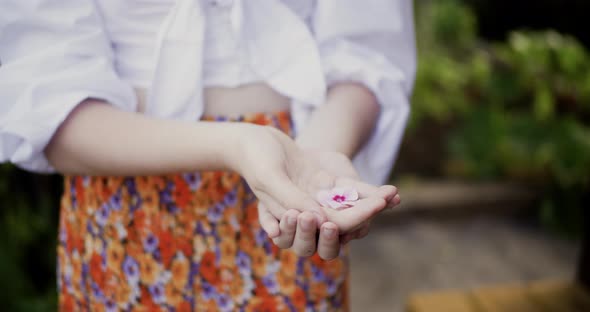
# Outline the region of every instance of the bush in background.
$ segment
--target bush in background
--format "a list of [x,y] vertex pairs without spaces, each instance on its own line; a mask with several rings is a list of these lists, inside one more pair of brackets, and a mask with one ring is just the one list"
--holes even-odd
[[0,238],[0,295],[0,300],[3,311],[56,311],[56,247],[59,199],[62,186],[61,177],[36,175],[19,170],[9,165],[0,165]]
[[498,179],[516,181],[538,187],[544,195],[540,216],[545,224],[574,233],[580,230],[581,197],[590,189],[590,78],[590,56],[583,46],[573,38],[551,31],[536,32],[513,31],[506,42],[490,43],[479,40],[476,36],[476,18],[470,8],[457,1],[440,0],[418,8],[417,27],[420,60],[413,100],[412,116],[409,130],[410,144],[420,144],[420,139],[430,139],[411,136],[434,124],[444,129],[435,139],[446,143],[435,157],[439,157],[437,174],[472,180]]

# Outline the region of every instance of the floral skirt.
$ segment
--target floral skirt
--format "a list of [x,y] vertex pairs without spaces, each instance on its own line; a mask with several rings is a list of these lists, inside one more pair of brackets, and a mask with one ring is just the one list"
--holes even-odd
[[[243,179],[235,172],[203,171],[189,173],[159,176],[111,177],[65,176],[65,192],[61,203],[58,254],[59,311],[331,311],[348,310],[347,283],[348,273],[346,251],[335,260],[323,261],[316,255],[309,258],[300,258],[288,250],[282,250],[273,244],[259,224],[257,216],[257,200]],[[204,118],[208,120],[232,122],[246,122],[273,126],[289,134],[292,130],[291,117],[286,111],[272,114],[253,114],[230,120],[222,118]]]

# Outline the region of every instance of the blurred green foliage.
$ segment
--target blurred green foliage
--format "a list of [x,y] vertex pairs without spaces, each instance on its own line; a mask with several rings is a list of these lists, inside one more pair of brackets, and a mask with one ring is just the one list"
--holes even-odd
[[2,311],[57,311],[56,285],[55,281],[56,259],[57,220],[59,203],[59,194],[61,190],[61,178],[54,176],[40,176],[24,172],[8,165],[0,165],[0,238],[0,295]]
[[590,190],[590,54],[574,38],[551,31],[536,32],[513,31],[506,42],[490,43],[478,39],[476,35],[476,18],[471,9],[457,0],[431,1],[417,8],[417,24],[419,55],[420,60],[413,100],[412,115],[409,132],[418,131],[432,122],[451,125],[444,139],[447,143],[441,171],[450,176],[468,179],[501,179],[521,182],[540,188],[544,195],[540,217],[545,224],[574,234],[580,230],[581,197]]

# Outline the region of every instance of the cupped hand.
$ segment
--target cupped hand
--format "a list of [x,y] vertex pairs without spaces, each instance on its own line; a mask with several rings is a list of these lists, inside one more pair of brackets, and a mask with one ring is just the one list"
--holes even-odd
[[[353,187],[358,190],[361,201],[356,203],[354,207],[339,211],[322,207],[323,211],[329,220],[340,220],[340,225],[329,221],[322,223],[315,222],[310,213],[293,210],[289,211],[280,219],[280,223],[272,215],[262,202],[259,206],[259,215],[261,225],[269,234],[275,244],[282,249],[290,248],[301,256],[308,256],[313,254],[316,250],[322,259],[334,259],[339,253],[341,243],[346,243],[352,239],[358,239],[367,235],[369,231],[370,219],[384,208],[399,204],[399,197],[394,186],[376,187],[360,182],[358,175],[347,156],[339,153],[309,150],[303,152],[307,158],[319,168],[332,177],[321,177],[321,187],[325,189],[337,186]],[[367,210],[373,213],[366,214]]]
[[[379,187],[363,183],[359,183],[360,177],[353,165],[351,161],[346,155],[336,152],[317,150],[306,150],[310,157],[314,158],[321,167],[334,174],[338,174],[352,180],[347,182],[342,183],[343,185],[352,184],[357,186],[359,192],[364,193],[362,196],[370,196],[375,193],[377,197],[385,198],[386,202],[386,209],[392,208],[400,204],[401,200],[396,187],[389,185]],[[354,239],[359,239],[365,237],[369,232],[370,228],[371,218],[360,225],[358,229],[344,234],[340,236],[340,243],[345,244]]]
[[[336,175],[323,168],[317,160],[311,157],[290,138],[280,131],[270,127],[253,126],[244,128],[245,135],[237,141],[238,146],[234,161],[234,167],[244,178],[254,193],[260,201],[260,207],[264,208],[258,213],[262,223],[267,224],[266,220],[274,219],[274,225],[264,227],[270,237],[276,237],[281,233],[277,220],[281,220],[286,212],[291,209],[301,212],[310,212],[314,217],[316,227],[330,221],[337,227],[340,234],[348,233],[360,228],[364,222],[385,208],[389,198],[395,196],[395,187],[376,188],[357,180]],[[360,199],[355,205],[355,209],[347,209],[338,212],[329,208],[321,207],[314,197],[318,191],[335,186],[344,186],[356,188],[359,192]]]

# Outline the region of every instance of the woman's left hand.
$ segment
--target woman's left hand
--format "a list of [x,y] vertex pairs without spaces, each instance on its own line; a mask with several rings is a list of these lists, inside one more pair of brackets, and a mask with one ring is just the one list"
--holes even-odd
[[[291,248],[300,256],[311,256],[317,251],[320,257],[327,260],[332,259],[338,256],[341,245],[346,243],[353,239],[359,239],[364,237],[369,233],[370,220],[365,221],[358,229],[340,236],[338,228],[334,223],[328,221],[318,226],[311,212],[300,212],[292,209],[286,213],[280,221],[270,217],[270,212],[263,206],[259,206],[260,222],[264,229],[276,228],[278,221],[280,230],[277,236],[271,237],[277,246],[284,249]],[[309,149],[305,151],[309,158],[316,163],[319,167],[336,176],[345,177],[358,181],[359,177],[348,157],[340,153]],[[400,203],[396,188],[389,186],[377,187],[359,183],[362,188],[359,192],[366,193],[381,193],[387,198],[387,206],[392,207]],[[317,234],[319,228],[319,236]]]

